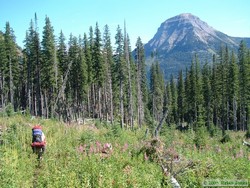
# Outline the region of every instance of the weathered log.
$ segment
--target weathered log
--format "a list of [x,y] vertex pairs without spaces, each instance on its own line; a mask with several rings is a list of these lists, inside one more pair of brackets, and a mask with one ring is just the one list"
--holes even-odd
[[170,179],[171,184],[173,188],[181,188],[180,184],[178,182],[173,175],[172,176],[168,170],[167,168],[162,165],[161,166],[163,170],[164,174],[164,175],[168,176],[170,174],[171,176]]
[[250,143],[249,143],[244,140],[243,141],[243,145],[245,145],[249,147],[250,147]]

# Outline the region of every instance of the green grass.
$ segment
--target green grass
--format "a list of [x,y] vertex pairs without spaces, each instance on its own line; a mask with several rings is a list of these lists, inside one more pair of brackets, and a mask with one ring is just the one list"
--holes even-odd
[[[145,130],[138,130],[134,131],[126,130],[121,130],[118,126],[104,125],[99,122],[95,125],[68,126],[60,122],[53,120],[33,119],[19,115],[9,117],[0,117],[0,124],[5,131],[2,137],[4,144],[0,146],[0,187],[76,187],[136,187],[171,187],[169,183],[169,177],[164,177],[160,166],[156,161],[144,160],[144,154],[140,152],[143,147],[151,138],[144,139],[144,134]],[[182,172],[176,175],[176,179],[178,180],[182,187],[201,187],[202,183],[205,179],[246,179],[250,182],[249,149],[241,144],[245,133],[241,132],[228,132],[231,138],[229,142],[222,144],[219,136],[210,137],[208,133],[204,133],[202,149],[197,149],[195,142],[196,134],[190,130],[184,133],[178,131],[171,127],[164,129],[161,138],[164,147],[162,152],[174,151],[179,154],[181,160],[178,164],[174,164],[173,171],[176,172],[186,166],[190,160],[194,164]],[[35,155],[33,154],[30,146],[31,138],[31,127],[38,123],[42,125],[47,141],[47,147],[43,159],[39,165]],[[112,152],[105,156],[96,151],[99,145],[102,145],[106,143],[111,143],[113,147]],[[86,148],[83,152],[81,148]]]

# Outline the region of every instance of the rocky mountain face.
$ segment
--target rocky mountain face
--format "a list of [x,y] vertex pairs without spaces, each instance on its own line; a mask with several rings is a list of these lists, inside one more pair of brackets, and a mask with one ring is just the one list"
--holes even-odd
[[[201,64],[207,61],[211,63],[212,55],[218,53],[221,45],[227,46],[231,49],[237,51],[241,40],[245,40],[249,48],[250,44],[250,38],[231,37],[213,28],[206,23],[195,16],[189,13],[185,13],[171,18],[162,23],[158,29],[157,33],[154,36],[144,47],[145,48],[146,62],[149,68],[150,64],[155,61],[159,61],[161,67],[165,75],[166,80],[170,77],[171,73],[177,76],[179,70],[181,69],[185,70],[191,63],[193,57],[196,52],[200,60]],[[152,58],[152,52],[154,55]]]

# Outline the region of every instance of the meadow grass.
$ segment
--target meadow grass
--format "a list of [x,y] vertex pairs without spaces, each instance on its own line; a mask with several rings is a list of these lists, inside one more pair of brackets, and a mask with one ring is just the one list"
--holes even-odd
[[[87,187],[171,187],[168,176],[164,176],[159,162],[146,159],[144,153],[140,153],[142,147],[152,138],[144,136],[145,130],[123,130],[117,125],[102,124],[100,121],[95,124],[83,125],[68,125],[55,120],[33,119],[28,116],[15,115],[11,117],[0,117],[0,124],[4,131],[2,137],[3,143],[0,147],[0,187]],[[183,187],[198,187],[202,186],[202,182],[207,179],[244,179],[249,181],[250,167],[249,165],[250,159],[249,149],[241,144],[244,137],[244,132],[228,132],[232,140],[224,144],[220,142],[220,133],[212,138],[208,133],[204,133],[204,144],[202,148],[197,148],[195,144],[195,133],[191,129],[183,133],[171,127],[163,129],[160,139],[164,145],[164,152],[171,151],[175,151],[180,157],[181,161],[173,165],[173,173],[180,171],[175,177]],[[40,164],[38,162],[30,147],[31,141],[31,127],[36,124],[41,124],[47,140],[47,144],[46,151]],[[112,144],[112,149],[103,155],[101,148],[107,143]],[[193,163],[189,167],[185,168],[191,161]]]

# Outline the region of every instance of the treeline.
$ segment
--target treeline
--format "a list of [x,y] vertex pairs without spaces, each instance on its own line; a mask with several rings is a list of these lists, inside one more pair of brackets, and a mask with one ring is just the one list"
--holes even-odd
[[91,26],[88,33],[84,33],[83,37],[70,35],[68,44],[61,30],[58,38],[55,37],[53,27],[48,17],[45,18],[45,26],[43,27],[42,38],[39,37],[37,18],[35,14],[35,19],[30,21],[30,26],[26,32],[26,37],[24,41],[24,50],[16,45],[14,32],[7,21],[5,31],[0,33],[0,65],[1,69],[0,76],[1,81],[0,88],[0,105],[3,110],[10,103],[16,110],[24,110],[32,115],[48,118],[58,118],[65,121],[71,121],[80,118],[92,117],[110,121],[112,122],[116,119],[120,120],[121,126],[127,125],[133,127],[135,122],[138,126],[143,126],[145,110],[147,106],[147,86],[143,45],[139,37],[136,43],[136,58],[132,57],[129,38],[124,25],[124,32],[118,25],[115,37],[115,47],[111,47],[111,38],[109,28],[106,24],[102,35],[97,22],[95,28]]
[[176,80],[172,75],[170,81],[164,86],[163,76],[158,63],[153,64],[151,68],[149,104],[149,108],[152,115],[155,120],[159,121],[162,115],[162,109],[169,109],[169,114],[167,120],[168,125],[172,123],[182,126],[188,124],[195,128],[205,126],[210,129],[213,129],[215,125],[224,130],[246,130],[250,122],[250,51],[246,46],[245,41],[241,41],[237,54],[233,51],[229,51],[228,46],[222,46],[218,55],[213,55],[213,58],[212,62],[207,62],[201,67],[198,57],[195,55],[192,61],[191,67],[184,72],[181,70]]
[[146,122],[154,124],[160,121],[165,111],[169,112],[165,122],[169,124],[182,124],[187,123],[195,126],[201,124],[208,126],[216,125],[225,129],[245,130],[249,122],[250,104],[250,54],[244,42],[241,42],[238,54],[229,51],[227,47],[222,47],[219,57],[214,56],[212,63],[207,63],[201,68],[197,55],[194,57],[191,68],[180,72],[178,78],[171,77],[169,82],[164,81],[163,75],[157,61],[151,66],[149,83],[147,80],[143,43],[138,36],[134,53],[131,52],[130,43],[125,24],[123,30],[118,25],[115,37],[115,46],[111,46],[111,37],[108,25],[104,27],[102,35],[97,22],[94,28],[90,27],[88,33],[84,33],[83,37],[70,35],[67,43],[62,31],[61,31],[58,38],[54,35],[54,31],[50,19],[46,16],[41,39],[38,30],[37,16],[31,21],[24,42],[24,50],[16,45],[14,32],[7,21],[5,31],[0,33],[0,105],[3,110],[9,104],[13,106],[16,111],[24,110],[32,115],[48,118],[57,118],[67,122],[81,118],[91,117],[110,121],[119,120],[122,127],[126,126],[132,128],[136,125],[140,127]]

